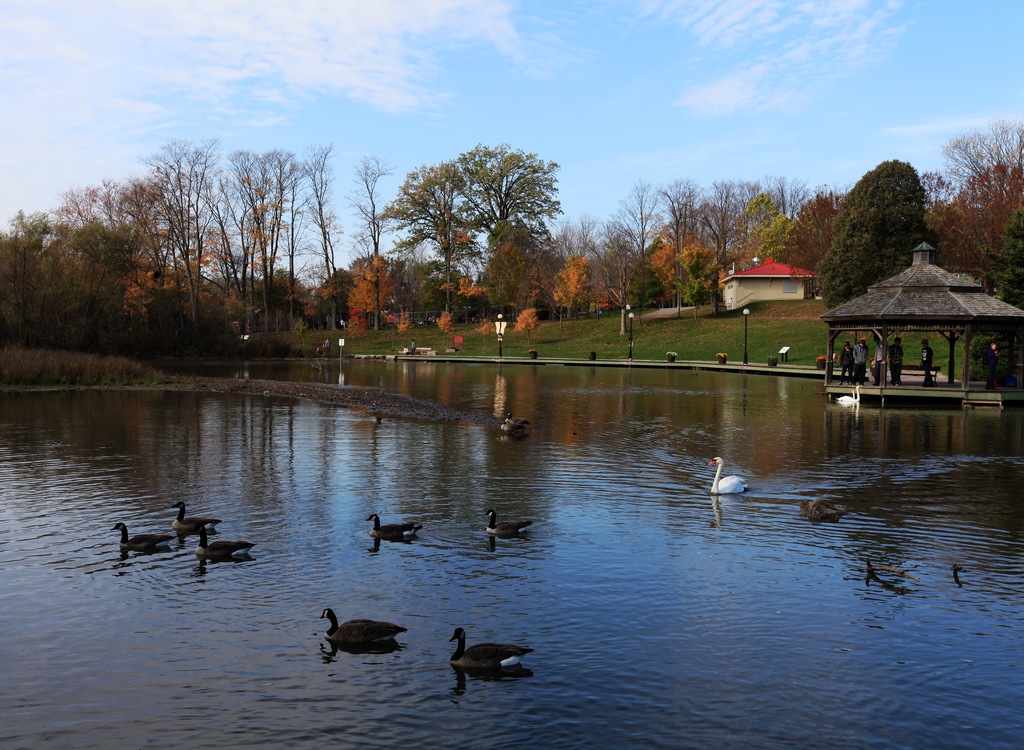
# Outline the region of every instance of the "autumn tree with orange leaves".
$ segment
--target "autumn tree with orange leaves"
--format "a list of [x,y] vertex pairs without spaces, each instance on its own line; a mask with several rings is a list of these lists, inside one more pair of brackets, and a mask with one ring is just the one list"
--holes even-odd
[[353,263],[352,271],[353,277],[353,287],[349,295],[349,307],[361,310],[371,311],[379,308],[381,302],[387,303],[393,297],[395,289],[395,281],[387,269],[385,260],[381,255],[376,257],[359,259]]
[[536,308],[531,307],[523,310],[518,316],[513,331],[518,333],[527,332],[529,346],[532,331],[539,327],[539,320]]
[[570,312],[575,310],[577,319],[581,309],[588,299],[591,288],[591,266],[590,261],[587,257],[580,255],[571,255],[566,260],[562,268],[556,275],[555,279],[554,298],[557,304]]

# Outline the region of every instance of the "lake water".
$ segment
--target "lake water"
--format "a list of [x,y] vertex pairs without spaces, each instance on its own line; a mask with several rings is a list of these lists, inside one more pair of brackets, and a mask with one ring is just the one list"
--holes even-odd
[[[360,410],[278,398],[153,391],[0,393],[0,579],[1,747],[121,748],[126,747],[588,747],[1019,747],[1024,738],[1019,712],[1024,702],[1024,504],[1021,498],[1024,415],[1016,411],[842,407],[825,402],[818,381],[673,370],[353,362],[316,373],[306,364],[210,366],[205,372],[382,387],[494,415],[510,411],[534,423],[528,438],[509,442],[493,427],[386,417],[381,424]],[[255,541],[250,560],[200,563],[193,538],[157,554],[119,553],[114,523],[125,522],[131,534],[168,530],[179,499],[195,514],[222,518],[219,538]],[[346,618],[391,619],[409,629],[389,653],[331,653],[323,640],[325,606]],[[511,642],[533,647],[518,673],[465,674],[448,665],[457,625],[474,641]],[[365,518],[376,511],[384,523],[409,520],[424,524],[416,542],[373,544]],[[838,524],[813,524],[799,514],[799,499],[828,499],[850,510]],[[714,455],[750,484],[745,495],[710,496]],[[483,531],[491,507],[504,519],[533,519],[525,538],[492,540]],[[867,560],[909,572],[866,578]]]

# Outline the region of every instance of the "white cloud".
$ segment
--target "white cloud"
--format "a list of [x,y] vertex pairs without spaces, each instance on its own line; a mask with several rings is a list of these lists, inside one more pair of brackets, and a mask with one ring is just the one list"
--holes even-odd
[[677,102],[702,117],[744,111],[762,111],[790,106],[821,87],[885,58],[902,30],[892,22],[900,6],[899,0],[652,0],[643,9],[648,16],[676,24],[691,37],[703,56],[705,73],[698,72],[688,77],[711,79],[689,83]]

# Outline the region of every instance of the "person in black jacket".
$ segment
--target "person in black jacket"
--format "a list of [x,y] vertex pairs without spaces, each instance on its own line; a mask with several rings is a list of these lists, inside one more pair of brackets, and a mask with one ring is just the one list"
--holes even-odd
[[999,355],[997,343],[993,341],[983,352],[983,361],[988,370],[986,389],[989,390],[996,388],[996,370],[998,365]]
[[888,350],[888,359],[890,371],[890,381],[893,386],[901,385],[901,374],[904,354],[901,342],[901,337],[896,337],[893,344]]
[[922,340],[922,366],[924,370],[924,381],[923,385],[926,387],[933,387],[935,384],[932,375],[932,369],[934,361],[934,352],[928,344],[928,339]]

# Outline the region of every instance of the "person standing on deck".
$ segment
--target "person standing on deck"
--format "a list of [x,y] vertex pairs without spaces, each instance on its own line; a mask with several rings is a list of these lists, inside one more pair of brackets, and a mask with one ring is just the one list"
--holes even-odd
[[866,339],[862,338],[854,348],[853,354],[854,362],[854,368],[853,381],[854,385],[865,385],[866,381],[866,370],[868,355],[868,350],[866,344]]
[[983,352],[983,361],[987,368],[988,374],[986,386],[986,390],[992,390],[996,388],[996,371],[999,359],[999,355],[997,343],[993,341]]
[[935,384],[932,375],[932,369],[934,361],[934,352],[928,344],[928,339],[922,340],[922,366],[924,370],[924,381],[923,385],[926,387],[933,387]]
[[901,337],[896,337],[893,344],[888,351],[888,357],[890,372],[890,384],[896,386],[901,384],[901,374],[904,354],[901,342]]

